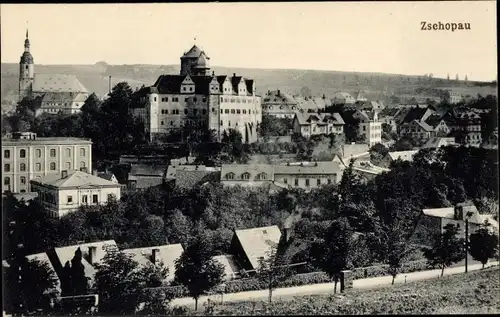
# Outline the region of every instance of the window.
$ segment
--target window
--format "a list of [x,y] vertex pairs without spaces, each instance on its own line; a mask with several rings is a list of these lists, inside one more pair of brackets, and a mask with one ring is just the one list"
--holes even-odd
[[188,99],[190,98],[185,98],[184,101],[187,102],[188,102]]
[[164,125],[164,121],[159,122],[162,124],[160,125]]
[[231,109],[231,114],[235,114],[235,109]]
[[66,162],[65,165],[66,170],[70,170],[71,168],[71,163],[70,162]]
[[72,196],[73,195],[68,195],[67,198],[67,202],[68,204],[72,204],[73,201]]
[[26,184],[26,177],[22,176],[20,178],[20,183],[22,184]]
[[165,97],[165,101],[168,102],[168,97]]
[[327,179],[327,183],[330,184],[332,183],[332,179],[328,178],[330,179]]
[[113,194],[108,194],[107,197],[107,201],[110,202],[114,200],[115,200],[115,195]]
[[50,164],[50,170],[56,170],[56,163],[52,162]]
[[[215,112],[215,108],[212,108],[212,112],[214,113]],[[221,108],[221,112],[222,114],[222,110]]]
[[220,124],[222,127],[223,125],[223,121],[221,119]]
[[205,115],[207,111],[205,110],[207,109],[203,109],[202,112],[203,115]]
[[284,184],[287,184],[287,178],[284,178],[283,180]]
[[156,102],[157,101],[157,97],[154,97],[154,101]]
[[4,185],[10,185],[10,177],[4,177]]
[[204,102],[206,102],[207,99],[205,97],[201,100]]
[[231,126],[231,121],[228,121],[228,126]]
[[244,109],[242,110],[243,114],[246,114],[246,109]]
[[226,109],[224,110],[225,114],[229,114],[229,109]]
[[240,114],[241,113],[240,109],[237,109],[236,112],[238,114]]
[[173,126],[174,122],[173,124],[173,121],[170,121],[170,125]]
[[36,157],[41,157],[41,151],[42,150],[38,149],[36,151]]
[[66,151],[66,157],[70,158],[71,156],[71,149],[67,148]]
[[267,175],[266,173],[263,173],[259,174],[257,178],[260,180],[265,180],[267,179]]
[[321,184],[321,179],[317,179],[317,186],[320,186]]
[[294,181],[295,186],[299,186],[299,181],[300,180],[296,179]]
[[242,179],[247,180],[250,178],[250,174],[248,173],[243,173],[242,175]]
[[310,186],[309,179],[306,179],[305,181],[305,185],[308,186]]
[[366,131],[366,126],[363,126],[363,131]]
[[84,148],[81,148],[80,151],[80,156],[82,157],[86,155],[86,152]]
[[85,168],[86,166],[85,162],[83,161],[81,161],[80,164],[80,168]]
[[4,172],[10,172],[10,164],[4,164]]
[[4,158],[10,158],[10,150],[4,150]]
[[25,163],[21,163],[20,166],[20,171],[26,171],[26,164]]
[[20,158],[25,158],[26,156],[26,150],[22,149],[20,151]]
[[186,87],[182,87],[182,91],[186,91]]
[[230,180],[234,179],[235,174],[231,172],[231,173],[226,174],[226,179]]
[[188,113],[188,109],[184,109],[184,114],[187,115]]
[[41,171],[41,163],[36,163],[36,167],[35,170],[37,171]]
[[87,204],[88,202],[88,196],[87,195],[83,195],[82,198],[82,203]]
[[96,194],[95,193],[92,197],[92,202],[96,204],[97,202],[98,204],[98,195]]

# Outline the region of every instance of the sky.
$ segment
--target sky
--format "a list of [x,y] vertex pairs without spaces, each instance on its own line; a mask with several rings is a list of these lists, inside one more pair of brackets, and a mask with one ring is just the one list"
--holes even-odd
[[[377,72],[412,75],[432,74],[436,77],[468,76],[469,80],[491,81],[497,79],[496,1],[444,2],[394,2],[218,3],[100,4],[2,4],[0,8],[1,20],[1,63],[18,63],[23,50],[26,28],[29,27],[31,50],[36,64],[93,64],[101,60],[111,64],[145,64],[166,65],[179,64],[181,55],[195,43],[206,52],[212,65],[231,67],[328,70],[337,71]],[[421,31],[422,21],[437,23],[470,23],[471,30],[454,31]]]

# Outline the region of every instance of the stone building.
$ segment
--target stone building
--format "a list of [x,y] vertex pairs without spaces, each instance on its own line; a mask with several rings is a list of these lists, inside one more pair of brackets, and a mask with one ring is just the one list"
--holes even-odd
[[141,89],[138,93],[145,110],[145,130],[152,141],[159,135],[164,134],[187,127],[214,130],[217,137],[221,137],[224,131],[231,129],[237,130],[241,133],[243,142],[249,143],[257,141],[257,128],[262,120],[261,98],[257,95],[254,80],[233,74],[233,76],[209,74],[209,56],[195,45],[181,57],[181,70],[179,75],[161,75],[152,86]]
[[53,114],[62,113],[69,114],[78,113],[89,95],[88,91],[78,80],[74,75],[60,74],[35,74],[35,70],[34,59],[30,51],[30,42],[28,36],[28,31],[26,31],[26,37],[24,47],[24,51],[20,59],[19,86],[19,101],[26,97],[31,98],[36,98],[39,103],[39,107],[36,114],[47,113]]

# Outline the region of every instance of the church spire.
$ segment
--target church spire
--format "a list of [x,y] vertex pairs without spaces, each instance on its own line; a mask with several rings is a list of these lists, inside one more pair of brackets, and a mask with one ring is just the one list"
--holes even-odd
[[26,37],[24,46],[25,48],[25,52],[29,52],[30,47],[29,36],[28,31],[28,27],[26,30]]

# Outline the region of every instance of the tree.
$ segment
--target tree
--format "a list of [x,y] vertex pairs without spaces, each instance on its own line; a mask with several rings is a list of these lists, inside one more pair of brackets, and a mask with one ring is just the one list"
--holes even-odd
[[64,296],[83,295],[87,293],[88,286],[88,282],[82,262],[82,252],[79,247],[75,252],[75,254],[71,262],[67,261],[63,269],[63,274],[61,279],[62,285],[62,292]]
[[289,264],[285,255],[285,251],[283,246],[277,245],[271,245],[270,251],[267,251],[266,257],[261,257],[259,260],[259,265],[256,271],[257,275],[257,278],[266,284],[268,288],[269,293],[268,300],[270,304],[272,300],[272,293],[275,288],[279,286],[277,284],[287,279],[292,273],[292,272],[288,265]]
[[474,260],[480,261],[484,267],[490,258],[496,257],[494,256],[497,255],[499,249],[498,240],[498,236],[488,228],[492,225],[488,223],[483,226],[470,235],[469,250],[468,250]]
[[426,248],[423,250],[429,264],[433,266],[439,266],[441,269],[441,276],[444,276],[444,269],[449,266],[462,260],[465,256],[463,248],[463,241],[457,237],[459,231],[458,226],[454,226],[453,224],[447,224],[444,228],[444,232],[436,234],[434,237],[434,242],[431,248]]
[[187,287],[190,295],[195,301],[195,310],[197,310],[199,297],[220,284],[224,281],[225,274],[223,265],[217,262],[212,258],[211,247],[201,235],[198,235],[188,246],[183,253],[180,258],[176,260],[175,265],[176,271],[174,281]]
[[138,262],[132,260],[132,255],[119,251],[114,248],[108,248],[101,264],[96,264],[97,270],[95,276],[96,286],[100,299],[100,303],[99,308],[101,312],[115,314],[131,314],[135,313],[141,299],[140,290],[145,287],[152,287],[157,286],[160,282],[166,278],[168,271],[162,265],[154,266],[150,263],[149,266],[139,266]]
[[312,246],[313,250],[312,255],[318,266],[334,280],[334,293],[336,293],[337,287],[341,272],[347,267],[353,241],[353,232],[346,218],[342,217],[332,222],[326,234],[322,239],[318,239]]
[[223,147],[223,151],[229,154],[232,160],[237,162],[239,164],[245,164],[249,159],[248,154],[242,141],[242,137],[241,133],[237,130],[229,129],[229,132],[224,131],[222,139]]
[[4,297],[5,310],[9,312],[17,312],[24,314],[40,309],[47,311],[49,302],[57,297],[59,292],[57,288],[57,277],[49,263],[35,259],[28,260],[26,257],[19,257],[10,263],[9,267],[4,269],[4,277],[5,289],[9,291],[4,293]]

